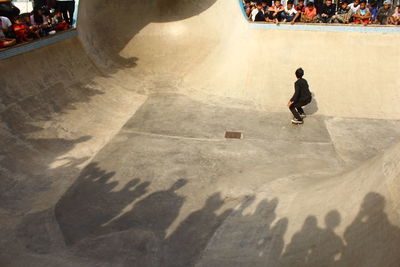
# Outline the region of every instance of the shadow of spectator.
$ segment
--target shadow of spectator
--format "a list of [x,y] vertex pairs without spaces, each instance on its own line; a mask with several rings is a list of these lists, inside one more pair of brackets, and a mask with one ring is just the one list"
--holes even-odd
[[344,234],[344,239],[347,246],[343,255],[341,266],[364,266],[362,267],[376,266],[395,267],[400,266],[400,255],[399,251],[400,245],[400,228],[391,224],[386,213],[384,212],[385,204],[385,198],[378,193],[370,192],[365,196],[359,212],[353,222],[347,228]]
[[325,222],[326,228],[322,230],[318,239],[318,242],[309,253],[308,257],[307,266],[337,266],[339,260],[342,255],[344,249],[344,245],[342,239],[335,232],[335,228],[339,226],[341,221],[341,217],[338,211],[332,209],[325,217]]
[[304,110],[307,115],[312,115],[316,113],[317,113],[318,109],[318,103],[315,96],[315,93],[311,92],[312,96],[312,100],[311,103],[304,107]]
[[190,214],[164,242],[164,254],[162,266],[193,266],[215,232],[222,223],[229,215],[233,211],[230,209],[225,210],[222,214],[218,215],[215,213],[224,206],[224,201],[221,197],[221,193],[216,193],[209,197],[204,205],[201,209]]
[[127,212],[121,216],[107,224],[101,232],[108,232],[123,231],[132,228],[140,228],[154,233],[160,240],[164,239],[167,229],[177,217],[182,206],[186,198],[179,195],[175,192],[187,184],[187,180],[183,179],[178,179],[169,189],[155,192],[149,195],[135,204],[131,211]]
[[104,232],[102,225],[116,216],[129,204],[139,197],[145,194],[146,190],[150,183],[146,182],[140,183],[140,179],[136,178],[129,181],[120,191],[112,191],[118,185],[118,181],[112,181],[112,177],[116,174],[113,172],[108,172],[102,169],[95,163],[90,163],[83,171],[77,180],[64,195],[55,207],[55,215],[67,245],[72,245],[80,240],[84,238],[96,236]]
[[290,267],[294,266],[298,267],[309,266],[308,264],[309,256],[318,244],[319,238],[322,233],[322,229],[318,227],[317,218],[314,216],[308,216],[305,220],[303,226],[300,231],[294,234],[289,245],[288,244],[281,258],[281,266]]

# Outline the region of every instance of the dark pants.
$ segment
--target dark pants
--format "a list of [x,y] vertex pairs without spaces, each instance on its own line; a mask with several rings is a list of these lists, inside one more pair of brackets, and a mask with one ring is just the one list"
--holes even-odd
[[57,5],[58,9],[62,12],[63,16],[63,19],[70,25],[72,25],[73,21],[73,17],[75,9],[75,1],[57,1]]
[[12,22],[16,16],[17,17],[20,14],[20,10],[16,7],[10,3],[4,2],[5,3],[0,3],[0,16],[3,16],[9,18]]
[[300,115],[300,114],[304,114],[304,109],[303,111],[302,107],[305,106],[311,102],[311,97],[310,99],[304,100],[291,104],[289,108],[293,115],[297,120],[301,121],[303,120]]

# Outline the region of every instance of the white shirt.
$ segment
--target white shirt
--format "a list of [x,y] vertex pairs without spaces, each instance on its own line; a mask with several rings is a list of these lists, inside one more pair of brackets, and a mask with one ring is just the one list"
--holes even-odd
[[354,3],[349,4],[348,6],[352,11],[355,15],[356,14],[360,7],[360,3],[356,8],[354,5]]
[[297,14],[297,12],[294,7],[293,5],[292,8],[289,10],[288,11],[287,6],[285,6],[284,12],[290,16]]
[[254,23],[256,15],[261,11],[264,15],[264,11],[263,9],[259,10],[256,8],[251,12],[251,18]]
[[12,26],[12,24],[10,20],[6,17],[2,16],[0,16],[1,21],[0,38],[5,38],[5,36],[3,30],[3,29],[7,29]]

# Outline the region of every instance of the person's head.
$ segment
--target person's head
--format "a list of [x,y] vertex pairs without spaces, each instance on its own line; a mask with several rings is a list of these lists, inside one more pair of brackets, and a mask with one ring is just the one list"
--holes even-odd
[[325,2],[327,6],[331,6],[332,4],[332,0],[326,0],[326,2]]
[[298,68],[295,73],[296,77],[299,79],[303,77],[304,75],[304,70],[302,68]]
[[293,8],[293,0],[289,0],[287,3],[287,9],[289,10]]
[[299,6],[304,6],[304,0],[299,0],[298,3]]
[[267,6],[267,1],[263,1],[261,2],[262,4],[262,8],[266,8]]
[[23,18],[25,23],[31,24],[30,23],[30,17],[28,16],[24,16]]
[[275,0],[274,4],[275,2],[275,6],[280,6],[281,4],[281,0]]
[[347,9],[348,5],[348,2],[347,1],[343,1],[341,2],[341,6],[343,9]]
[[[250,4],[250,0],[246,0],[245,2],[245,6],[250,7],[251,3]],[[57,9],[56,13],[56,15],[58,11]]]
[[377,8],[377,3],[375,2],[371,2],[370,5],[371,9],[373,9]]
[[307,7],[309,10],[313,10],[314,8],[314,3],[313,2],[309,2],[307,3]]
[[385,9],[389,9],[391,5],[391,2],[389,0],[385,0],[383,4],[383,5]]
[[354,0],[354,6],[358,6],[360,4],[360,0]]
[[21,17],[16,17],[14,23],[18,25],[21,25],[23,21]]
[[257,2],[256,7],[259,11],[260,10],[262,9],[262,3],[261,2]]
[[360,9],[364,10],[366,7],[366,2],[364,1],[363,0],[360,4]]

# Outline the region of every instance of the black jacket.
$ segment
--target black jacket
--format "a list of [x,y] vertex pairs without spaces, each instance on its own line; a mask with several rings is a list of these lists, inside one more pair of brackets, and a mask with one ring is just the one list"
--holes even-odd
[[311,93],[309,90],[309,86],[306,80],[302,78],[300,79],[298,79],[295,83],[295,92],[293,96],[290,101],[295,102],[293,103],[306,102],[311,101],[311,97],[312,97]]
[[320,14],[326,14],[330,17],[332,17],[334,14],[335,16],[336,6],[335,4],[332,4],[328,7],[325,3],[322,7]]

